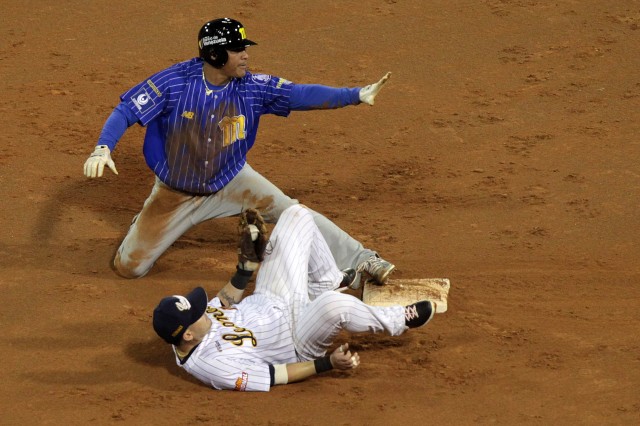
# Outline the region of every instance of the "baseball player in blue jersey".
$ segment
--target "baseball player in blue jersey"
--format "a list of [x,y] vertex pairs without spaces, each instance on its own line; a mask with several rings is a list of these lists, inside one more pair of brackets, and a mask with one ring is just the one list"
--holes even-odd
[[229,389],[241,391],[267,391],[273,386],[295,382],[332,369],[349,370],[359,366],[360,355],[350,350],[347,342],[327,354],[342,329],[354,333],[371,332],[399,336],[410,328],[421,327],[432,319],[437,307],[435,302],[424,300],[405,306],[376,307],[367,305],[356,297],[338,291],[344,275],[338,268],[310,210],[300,205],[293,205],[282,213],[267,244],[263,262],[258,271],[254,293],[242,299],[246,281],[241,268],[216,296],[209,300],[204,289],[199,286],[185,296],[176,295],[163,298],[153,312],[153,327],[157,334],[173,347],[177,365],[202,382],[216,389]]
[[[257,44],[247,38],[245,28],[236,20],[225,18],[207,22],[198,33],[199,57],[178,63],[151,76],[121,95],[121,101],[106,121],[95,149],[84,165],[84,174],[89,178],[102,177],[105,165],[118,174],[111,155],[118,141],[129,127],[136,123],[146,127],[143,150],[146,163],[156,176],[155,184],[141,211],[136,215],[114,258],[114,267],[121,276],[129,278],[143,277],[164,252],[181,236],[193,226],[209,219],[233,216],[248,208],[257,208],[268,222],[275,223],[286,208],[297,203],[251,167],[246,161],[246,155],[255,142],[260,118],[264,114],[287,116],[292,111],[338,108],[361,103],[373,105],[375,97],[389,78],[390,72],[376,83],[362,88],[336,88],[318,85],[295,84],[283,78],[249,72],[247,47]],[[339,267],[343,269],[351,268],[382,285],[395,267],[361,244],[322,215],[312,212],[314,219],[326,240]],[[360,284],[360,279],[353,279],[354,287]]]

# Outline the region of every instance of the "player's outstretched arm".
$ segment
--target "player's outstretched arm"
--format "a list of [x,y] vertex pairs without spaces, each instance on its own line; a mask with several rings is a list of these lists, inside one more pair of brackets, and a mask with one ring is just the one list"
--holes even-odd
[[388,72],[377,82],[361,88],[356,87],[352,88],[338,88],[315,84],[293,84],[290,95],[290,108],[294,111],[301,111],[321,109],[332,109],[345,107],[349,105],[357,105],[361,103],[365,103],[369,105],[374,105],[375,98],[391,76],[391,72]]
[[113,173],[118,174],[114,162],[111,157],[111,153],[119,140],[124,134],[128,128],[137,122],[137,118],[126,105],[122,101],[113,111],[106,121],[104,125],[97,144],[93,152],[86,161],[84,165],[84,175],[89,178],[102,177],[105,165],[109,167]]
[[360,363],[360,359],[357,352],[352,353],[349,349],[348,343],[337,348],[331,355],[312,361],[275,365],[273,367],[273,379],[272,381],[274,385],[286,384],[301,381],[313,375],[322,373],[334,369],[345,370],[354,369],[358,367]]

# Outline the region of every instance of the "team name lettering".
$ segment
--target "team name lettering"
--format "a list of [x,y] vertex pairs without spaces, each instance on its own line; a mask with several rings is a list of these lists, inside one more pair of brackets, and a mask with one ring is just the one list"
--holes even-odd
[[225,334],[221,337],[226,341],[228,341],[236,346],[242,346],[246,338],[249,341],[253,347],[257,347],[257,341],[250,330],[247,330],[243,328],[234,328],[235,333],[239,333],[246,332],[246,334],[235,334],[231,333]]
[[253,347],[257,347],[257,341],[254,336],[253,332],[242,327],[238,327],[225,316],[224,312],[216,308],[209,307],[207,310],[213,317],[217,321],[224,327],[232,328],[233,333],[228,333],[223,335],[222,338],[236,346],[241,346],[244,344],[245,340],[251,343]]
[[226,43],[227,41],[226,37],[213,36],[207,36],[205,37],[199,41],[199,47],[202,48],[205,46],[223,44],[221,43]]

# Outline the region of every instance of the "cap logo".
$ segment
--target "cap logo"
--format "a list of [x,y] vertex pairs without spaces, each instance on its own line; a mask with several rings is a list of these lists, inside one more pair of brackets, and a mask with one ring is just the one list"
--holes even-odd
[[242,27],[241,26],[238,30],[240,34],[242,39],[246,39],[246,32],[244,28]]
[[176,308],[180,311],[182,311],[189,310],[191,307],[190,302],[184,296],[178,295],[176,295],[172,296],[178,299],[175,303]]

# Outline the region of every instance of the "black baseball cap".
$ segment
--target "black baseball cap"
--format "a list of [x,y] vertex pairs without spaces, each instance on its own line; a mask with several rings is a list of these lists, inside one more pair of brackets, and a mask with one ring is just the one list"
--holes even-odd
[[155,309],[153,315],[153,327],[157,334],[168,343],[175,345],[179,344],[183,335],[187,328],[197,321],[204,313],[206,309],[208,301],[206,291],[201,287],[197,287],[185,296],[175,295],[163,298]]

